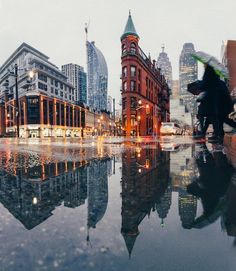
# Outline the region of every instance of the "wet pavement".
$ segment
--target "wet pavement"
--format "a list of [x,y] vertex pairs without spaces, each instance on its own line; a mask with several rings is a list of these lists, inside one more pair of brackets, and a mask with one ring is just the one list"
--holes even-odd
[[236,171],[228,162],[224,150],[221,146],[193,142],[187,137],[165,137],[160,139],[141,139],[103,138],[96,140],[90,139],[81,141],[71,140],[44,141],[5,139],[0,139],[0,270],[14,271],[23,270],[84,270],[130,270],[162,270],[166,271],[187,270],[215,271],[222,270],[232,271],[236,269]]

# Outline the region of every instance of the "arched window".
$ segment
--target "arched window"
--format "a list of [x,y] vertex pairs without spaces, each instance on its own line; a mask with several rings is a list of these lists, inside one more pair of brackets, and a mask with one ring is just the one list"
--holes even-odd
[[133,53],[136,53],[136,44],[132,42],[130,47],[130,51]]
[[123,91],[127,91],[127,83],[126,80],[123,84]]
[[130,87],[131,91],[135,91],[136,89],[136,82],[132,80],[130,82]]
[[126,45],[124,43],[122,46],[122,54],[126,53],[127,49]]
[[122,75],[123,77],[127,77],[127,67],[123,67],[123,71]]

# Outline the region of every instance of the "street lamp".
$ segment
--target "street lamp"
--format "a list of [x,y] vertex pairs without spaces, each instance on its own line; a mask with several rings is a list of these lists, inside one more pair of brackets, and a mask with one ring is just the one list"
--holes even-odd
[[111,127],[112,123],[110,121],[109,124],[109,133],[111,137]]
[[34,74],[34,71],[30,70],[32,71],[29,71],[29,78],[32,80],[34,76],[35,72]]

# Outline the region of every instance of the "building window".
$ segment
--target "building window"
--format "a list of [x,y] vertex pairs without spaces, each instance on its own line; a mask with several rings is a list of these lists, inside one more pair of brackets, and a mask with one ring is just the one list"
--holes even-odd
[[132,80],[131,79],[130,85],[131,91],[135,91],[136,89],[136,82]]
[[127,116],[125,115],[123,119],[124,119],[124,126],[127,126]]
[[61,125],[63,125],[64,127],[65,123],[65,117],[64,104],[61,104]]
[[136,124],[136,120],[134,115],[131,115],[131,125],[133,128]]
[[47,76],[41,73],[38,73],[38,79],[42,81],[47,82]]
[[133,53],[136,53],[136,44],[132,42],[130,47],[130,51]]
[[66,126],[70,126],[70,109],[71,109],[67,104],[66,109]]
[[60,87],[63,91],[63,85],[64,84],[60,83]]
[[74,108],[70,107],[70,126],[73,127],[74,127],[73,114],[73,109]]
[[134,76],[132,77],[136,76],[136,67],[135,66],[131,66],[130,68],[130,72],[131,76]]
[[59,90],[55,89],[55,94],[58,95],[58,91]]
[[28,124],[40,124],[40,113],[39,102],[39,98],[37,97],[28,97],[27,100],[27,120]]
[[127,83],[126,80],[123,84],[123,91],[127,91]]
[[122,101],[122,109],[125,109],[126,107],[126,98],[123,98]]
[[122,54],[126,53],[127,49],[125,44],[123,44],[122,47]]
[[49,121],[50,125],[53,125],[53,102],[51,101],[49,101]]
[[51,79],[51,85],[54,85],[54,81],[55,80]]
[[48,112],[47,104],[47,100],[43,100],[43,122],[44,124],[48,124],[47,114]]
[[59,81],[55,80],[55,86],[58,87],[58,82]]
[[47,91],[47,85],[40,82],[38,82],[38,88],[42,90]]
[[60,104],[58,103],[56,103],[56,125],[60,125],[60,113],[59,115],[60,111]]
[[51,87],[51,93],[54,93],[54,89],[55,88]]
[[127,67],[123,67],[122,77],[123,75],[123,77],[127,77]]
[[64,92],[60,91],[60,97],[63,97],[63,93]]
[[132,109],[136,108],[137,102],[137,101],[136,97],[131,97],[131,102],[130,104],[131,108],[134,108]]

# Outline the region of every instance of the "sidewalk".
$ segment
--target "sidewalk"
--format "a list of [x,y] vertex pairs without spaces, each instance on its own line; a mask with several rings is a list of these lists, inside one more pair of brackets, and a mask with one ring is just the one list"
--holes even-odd
[[228,158],[234,167],[236,168],[236,134],[232,134],[228,133],[229,134],[225,134],[224,139],[224,141],[225,151]]

